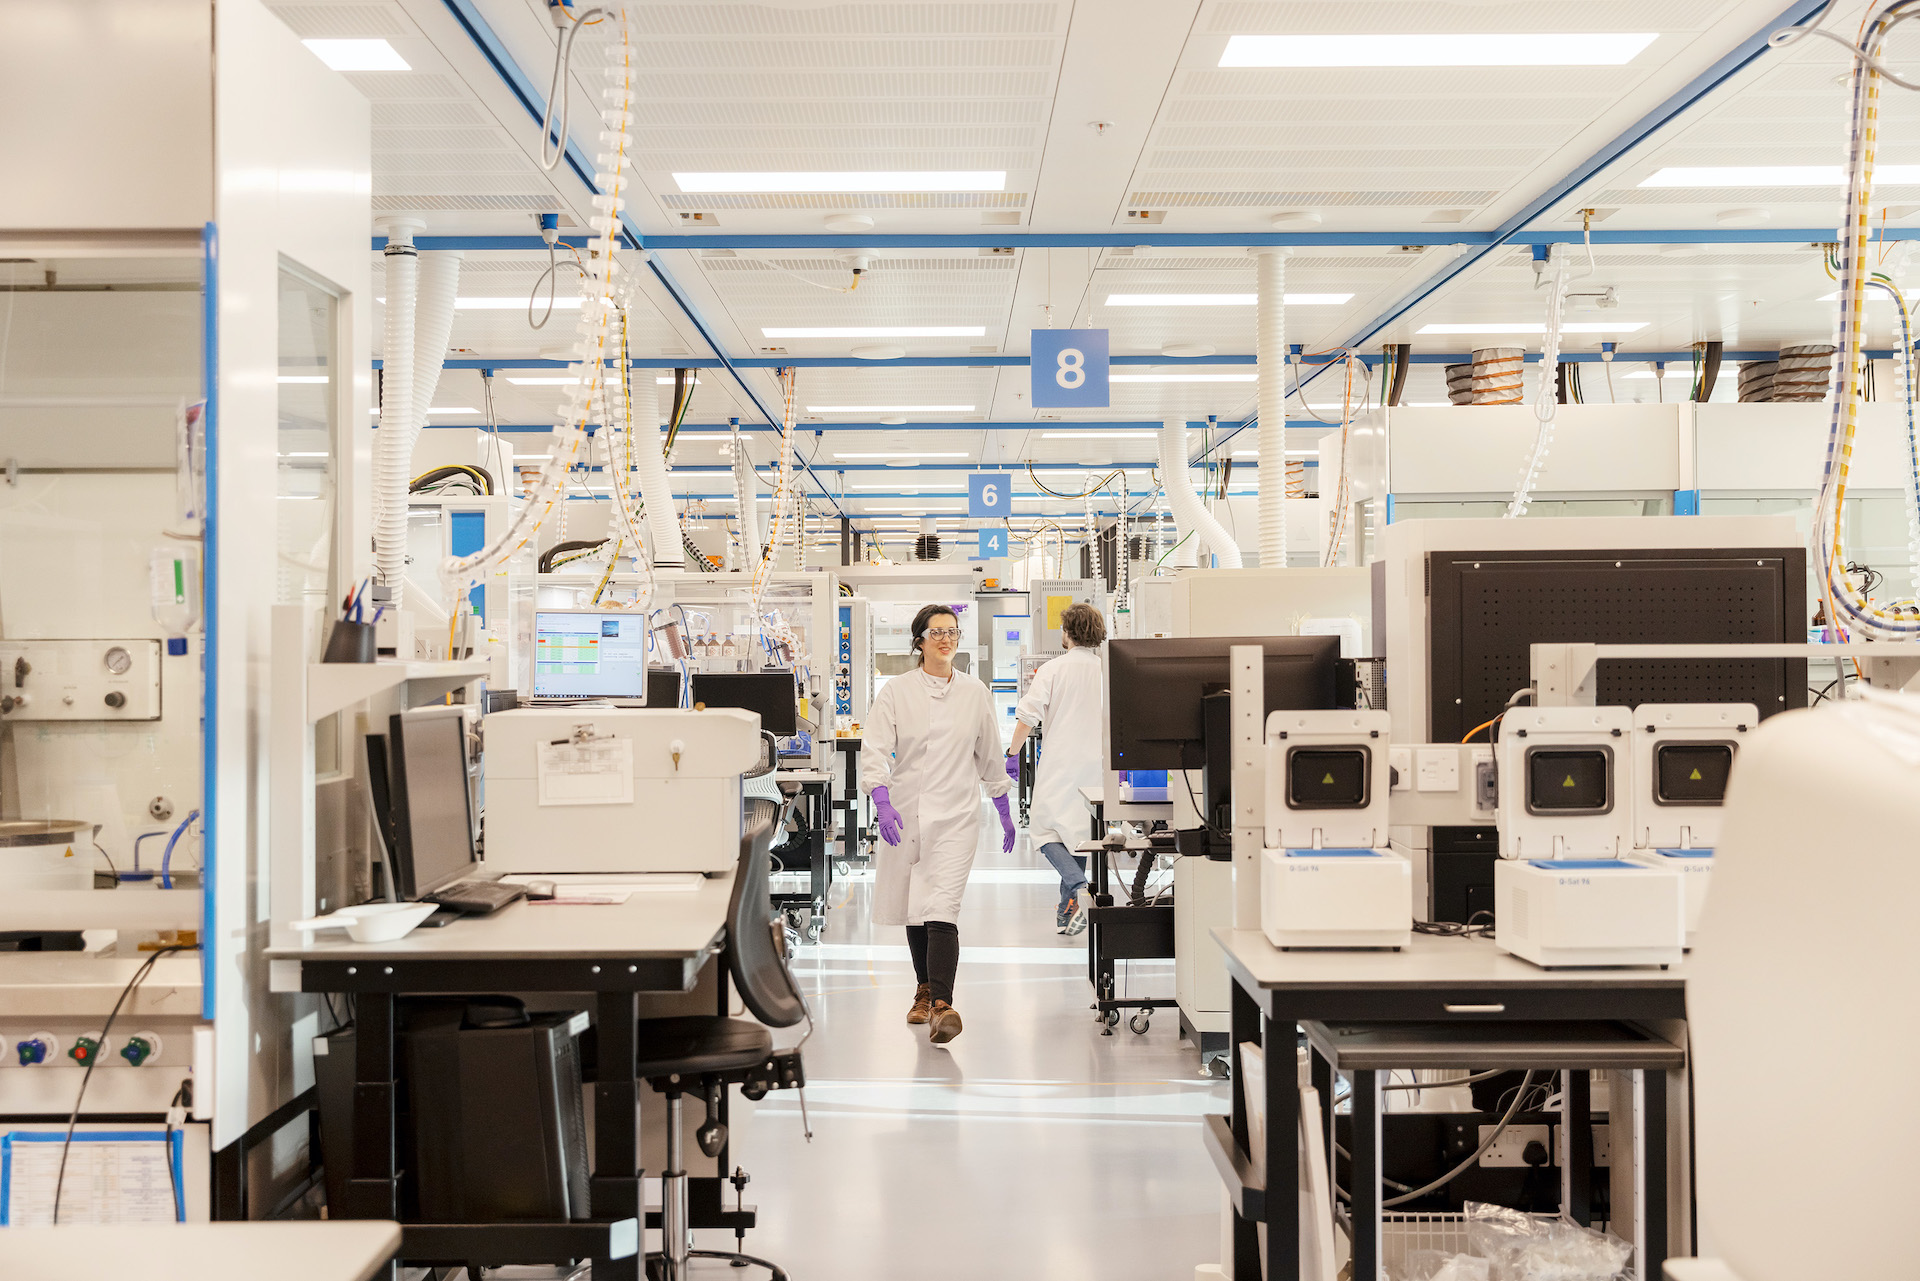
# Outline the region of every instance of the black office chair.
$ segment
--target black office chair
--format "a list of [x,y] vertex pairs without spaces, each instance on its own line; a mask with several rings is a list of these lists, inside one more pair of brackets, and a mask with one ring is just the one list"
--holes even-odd
[[682,1159],[682,1097],[689,1091],[703,1096],[708,1117],[695,1136],[703,1152],[717,1157],[726,1143],[726,1129],[718,1119],[721,1098],[728,1085],[740,1084],[749,1098],[759,1098],[769,1089],[805,1086],[798,1050],[775,1055],[768,1027],[791,1027],[807,1017],[806,1005],[775,936],[770,900],[768,855],[781,806],[771,800],[750,797],[745,803],[741,851],[728,911],[727,958],[730,976],[756,1022],[715,1015],[646,1020],[638,1025],[637,1073],[667,1100],[667,1168],[662,1174],[662,1252],[648,1255],[649,1274],[666,1281],[685,1281],[688,1257],[718,1258],[768,1268],[775,1281],[787,1281],[787,1274],[775,1264],[746,1254],[689,1249],[688,1178]]

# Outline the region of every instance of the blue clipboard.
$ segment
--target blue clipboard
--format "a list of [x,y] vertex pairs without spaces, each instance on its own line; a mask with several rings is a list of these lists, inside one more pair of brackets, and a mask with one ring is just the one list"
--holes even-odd
[[[48,1131],[12,1131],[0,1137],[0,1227],[10,1226],[14,1145],[20,1143],[64,1143],[67,1137],[64,1129]],[[175,1128],[171,1133],[168,1160],[172,1174],[172,1188],[176,1222],[184,1222],[183,1129]],[[74,1144],[109,1142],[169,1142],[165,1130],[143,1130],[139,1131],[76,1131],[71,1138]]]

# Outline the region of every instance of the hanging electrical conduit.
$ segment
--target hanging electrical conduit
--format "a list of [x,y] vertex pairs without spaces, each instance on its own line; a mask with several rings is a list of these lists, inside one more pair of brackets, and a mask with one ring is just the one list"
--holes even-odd
[[1255,250],[1257,276],[1256,358],[1258,427],[1257,434],[1261,465],[1258,475],[1259,556],[1263,567],[1285,567],[1288,563],[1287,502],[1291,496],[1286,459],[1286,384],[1288,369],[1284,319],[1285,265],[1289,251],[1284,249]]
[[1533,405],[1537,426],[1535,439],[1505,514],[1508,519],[1525,516],[1552,442],[1557,402],[1553,373],[1557,369],[1566,298],[1571,281],[1570,266],[1563,254],[1550,247],[1548,259],[1536,278],[1536,287],[1548,289],[1540,383]]
[[[1839,235],[1840,304],[1837,308],[1830,430],[1810,547],[1830,624],[1849,623],[1868,638],[1920,638],[1920,606],[1873,606],[1845,573],[1842,514],[1862,391],[1862,368],[1871,236],[1871,198],[1881,79],[1885,76],[1910,89],[1920,87],[1887,74],[1879,58],[1890,29],[1920,13],[1920,0],[1895,0],[1872,13],[1862,25],[1858,44],[1817,28],[1792,28],[1775,33],[1769,44],[1787,45],[1810,33],[1848,45],[1852,55],[1846,189]],[[1909,488],[1920,479],[1920,471],[1909,408]]]
[[[618,263],[613,254],[627,179],[635,74],[635,53],[627,7],[613,9],[618,38],[604,73],[601,150],[596,156],[594,184],[601,194],[593,196],[592,234],[583,266],[582,305],[577,317],[571,377],[553,433],[553,449],[526,499],[499,538],[471,555],[446,559],[440,576],[455,599],[529,544],[561,496],[565,473],[581,459],[596,399],[605,395],[602,370],[615,340],[612,331]],[[652,584],[650,571],[642,588],[649,598]]]

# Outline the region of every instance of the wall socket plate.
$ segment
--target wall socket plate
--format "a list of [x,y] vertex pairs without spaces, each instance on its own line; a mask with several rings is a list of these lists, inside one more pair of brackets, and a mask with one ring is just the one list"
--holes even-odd
[[[1548,1152],[1548,1165],[1557,1165],[1557,1150],[1553,1147],[1554,1127],[1546,1125],[1510,1125],[1480,1157],[1479,1165],[1483,1167],[1527,1167],[1523,1154],[1529,1143],[1537,1142]],[[1479,1141],[1484,1142],[1497,1127],[1483,1124],[1479,1129]]]

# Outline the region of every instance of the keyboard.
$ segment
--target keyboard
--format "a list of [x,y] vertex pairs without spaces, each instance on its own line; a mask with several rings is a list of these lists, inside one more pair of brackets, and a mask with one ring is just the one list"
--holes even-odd
[[470,914],[488,914],[526,896],[525,886],[494,881],[461,881],[449,885],[422,897],[422,901],[434,903],[455,911]]

